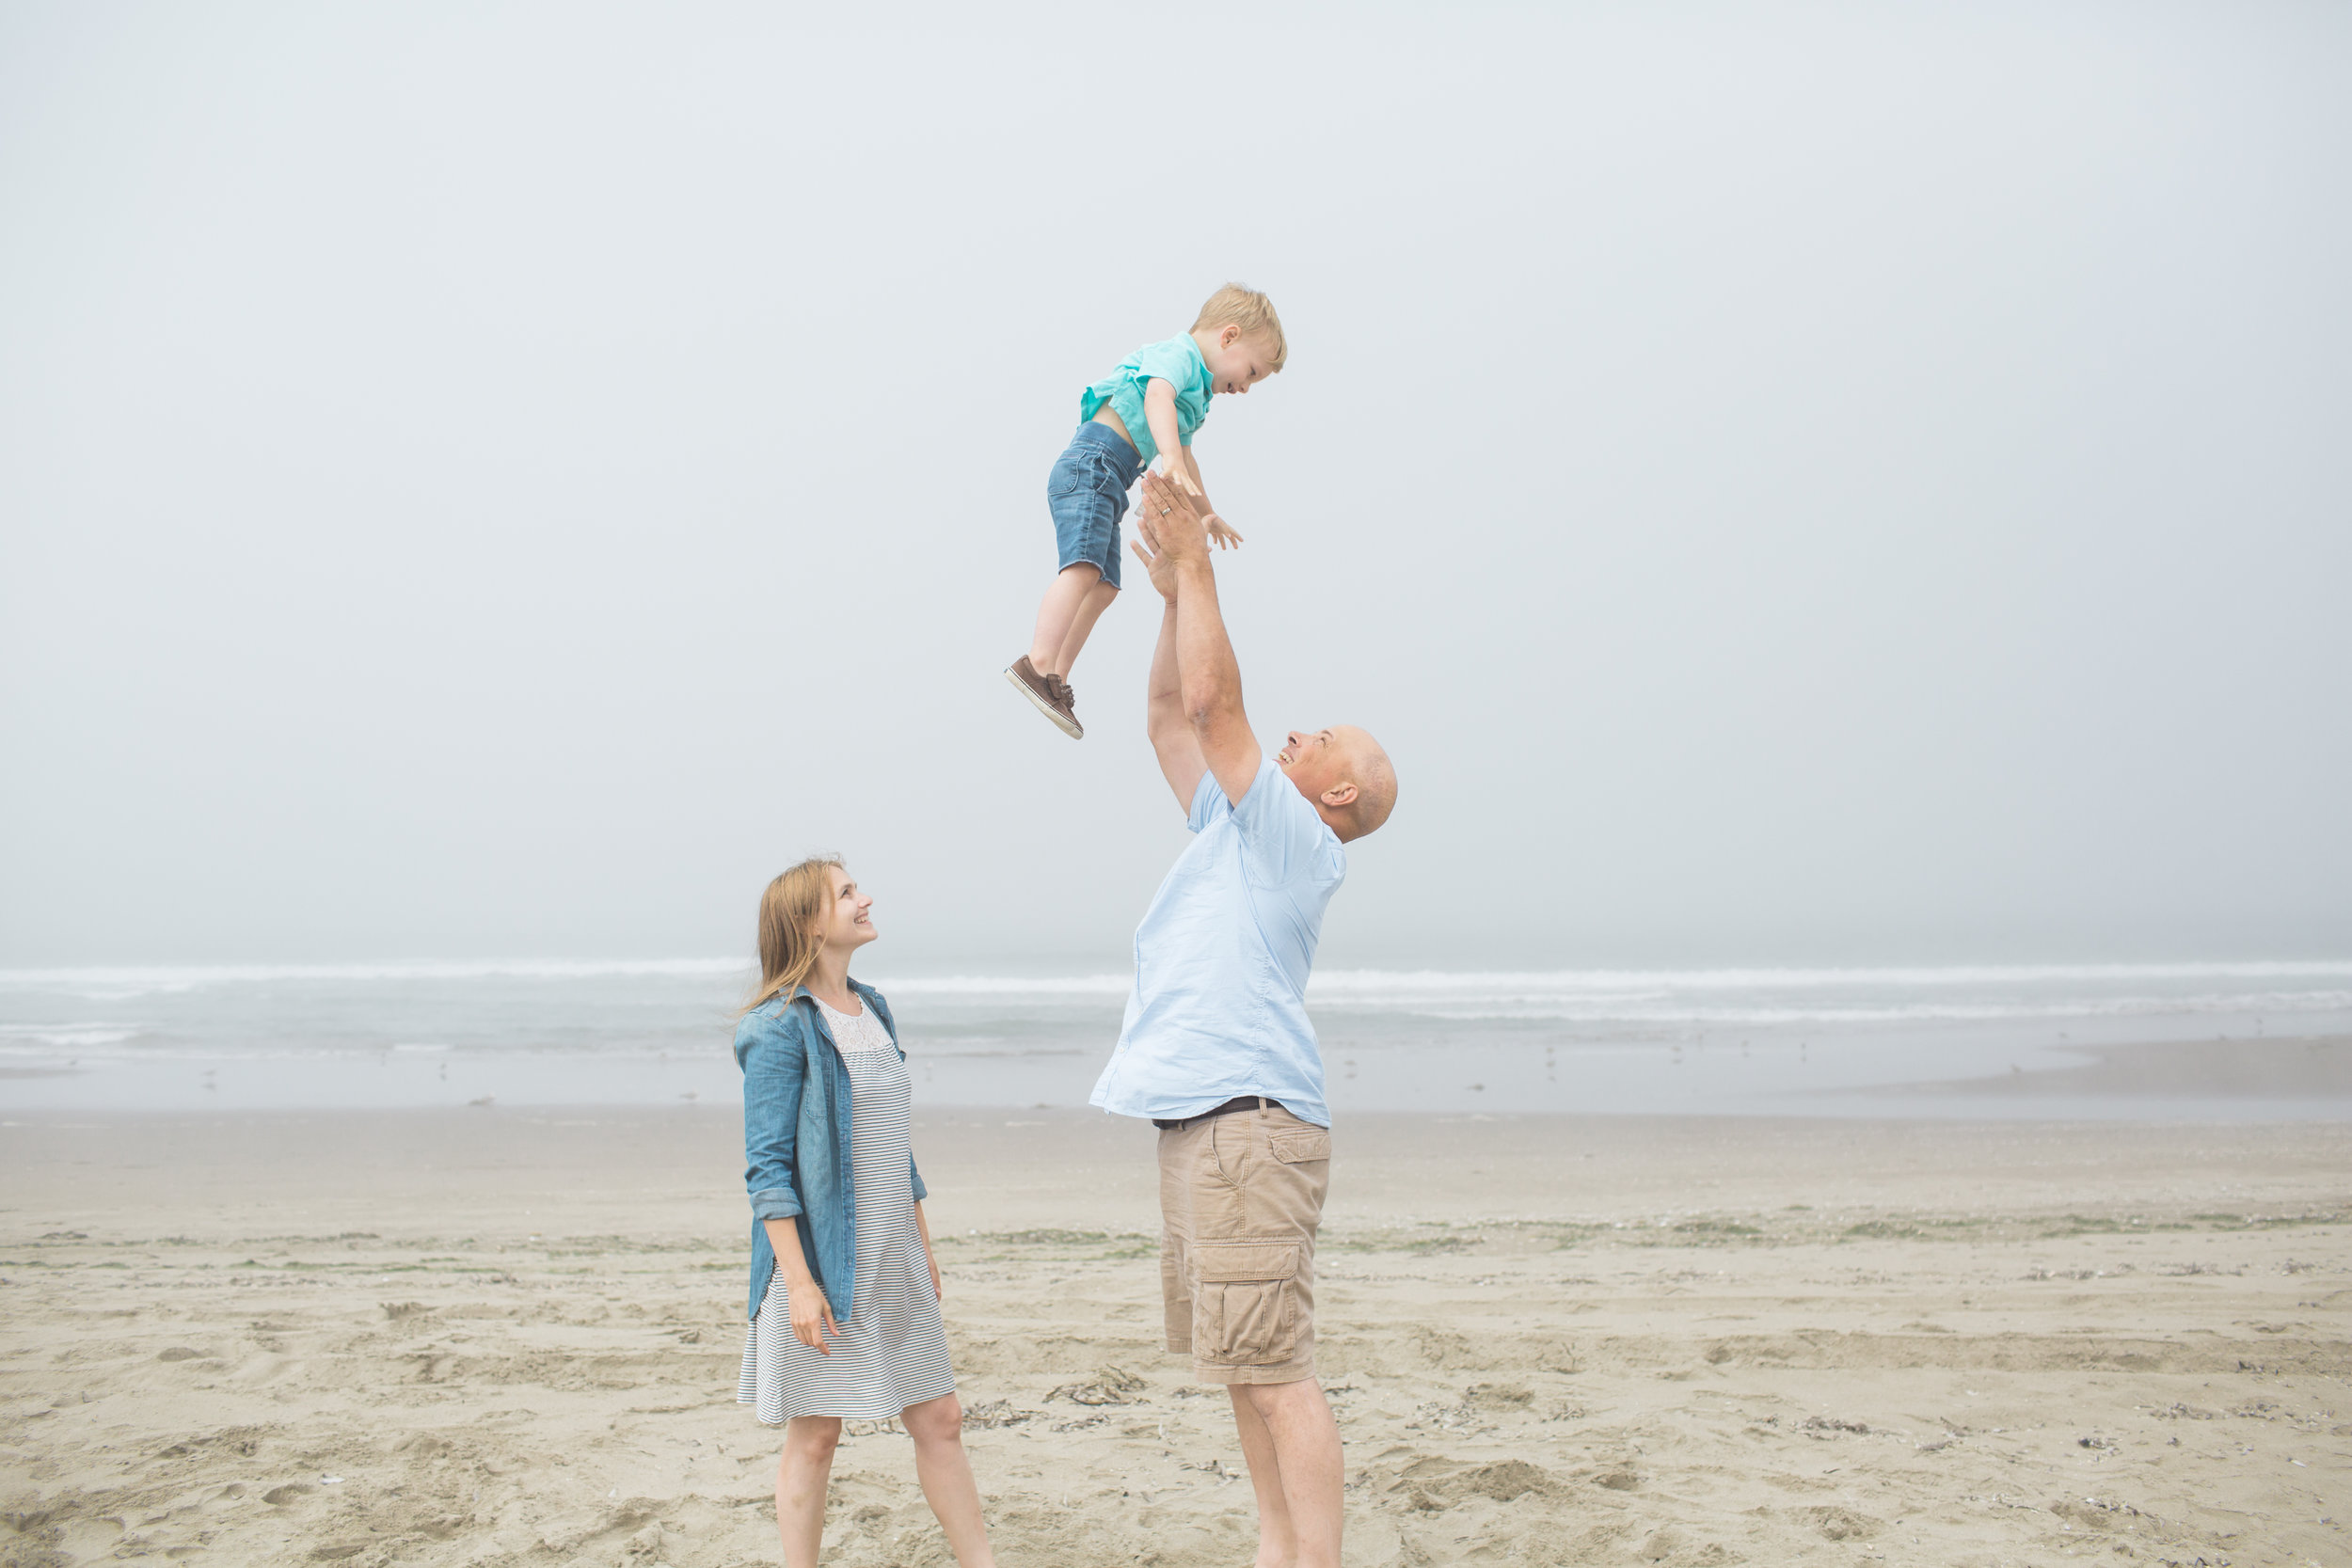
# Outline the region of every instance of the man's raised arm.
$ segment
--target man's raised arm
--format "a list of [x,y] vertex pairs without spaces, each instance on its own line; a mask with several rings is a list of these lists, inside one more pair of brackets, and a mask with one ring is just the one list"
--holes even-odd
[[1164,616],[1147,679],[1147,732],[1165,776],[1182,808],[1189,815],[1202,774],[1209,769],[1200,743],[1184,712],[1177,657],[1178,617],[1174,562],[1156,548],[1156,536],[1142,529],[1143,537],[1130,544],[1149,570],[1151,580],[1164,598]]
[[[1263,755],[1245,716],[1239,671],[1222,618],[1205,528],[1192,496],[1157,474],[1145,475],[1141,528],[1156,549],[1152,571],[1156,587],[1164,570],[1173,578],[1173,649],[1181,709],[1207,768],[1214,772],[1230,801],[1237,805],[1253,784]],[[1163,646],[1169,630],[1164,622]]]

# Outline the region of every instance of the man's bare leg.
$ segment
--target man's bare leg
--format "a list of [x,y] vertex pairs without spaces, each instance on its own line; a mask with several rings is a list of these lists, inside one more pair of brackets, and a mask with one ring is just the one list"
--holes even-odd
[[1241,1386],[1230,1386],[1229,1392],[1245,1461],[1255,1494],[1261,1529],[1256,1568],[1295,1568],[1296,1550],[1288,1505],[1283,1494],[1281,1473],[1272,1435]]
[[1318,1381],[1307,1379],[1284,1384],[1228,1386],[1241,1443],[1256,1494],[1261,1522],[1258,1568],[1338,1568],[1343,1499],[1342,1449],[1335,1421]]

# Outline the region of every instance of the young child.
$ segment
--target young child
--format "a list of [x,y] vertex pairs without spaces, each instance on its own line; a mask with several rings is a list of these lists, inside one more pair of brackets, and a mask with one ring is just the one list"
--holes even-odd
[[1137,350],[1081,394],[1081,424],[1050,473],[1047,499],[1057,535],[1060,566],[1041,605],[1030,650],[1006,670],[1006,676],[1046,718],[1073,738],[1084,736],[1067,677],[1096,620],[1118,594],[1120,578],[1120,520],[1129,489],[1155,457],[1168,476],[1202,500],[1211,537],[1219,547],[1237,547],[1243,539],[1208,507],[1191,444],[1216,392],[1245,394],[1254,383],[1283,369],[1287,344],[1268,296],[1232,283],[1209,297],[1188,333]]

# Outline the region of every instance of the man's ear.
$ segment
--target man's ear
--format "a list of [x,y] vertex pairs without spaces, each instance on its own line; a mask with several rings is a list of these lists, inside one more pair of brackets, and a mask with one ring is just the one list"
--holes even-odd
[[1324,804],[1334,809],[1343,808],[1355,802],[1359,795],[1358,786],[1352,782],[1344,782],[1324,792],[1320,799]]

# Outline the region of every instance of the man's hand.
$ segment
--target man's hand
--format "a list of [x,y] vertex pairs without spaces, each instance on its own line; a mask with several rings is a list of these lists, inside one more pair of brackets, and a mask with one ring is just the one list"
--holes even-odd
[[1139,530],[1149,530],[1155,553],[1181,564],[1187,562],[1207,562],[1209,547],[1206,528],[1194,499],[1165,476],[1147,473],[1143,478]]
[[1173,561],[1160,548],[1157,534],[1150,526],[1149,508],[1139,510],[1136,519],[1137,537],[1129,541],[1130,548],[1146,566],[1152,588],[1160,593],[1166,602],[1172,606],[1176,600],[1177,583]]
[[[1199,752],[1231,801],[1238,803],[1250,787],[1263,757],[1244,713],[1239,672],[1222,619],[1207,532],[1199,504],[1164,478],[1153,474],[1145,478],[1138,531],[1148,530],[1157,551],[1152,572],[1156,580],[1163,562],[1180,591],[1169,598],[1163,641],[1174,687],[1173,705],[1199,742]],[[1190,803],[1185,786],[1169,768],[1168,751],[1162,750],[1163,767],[1181,799]],[[1160,675],[1160,656],[1155,654],[1154,679]]]
[[1243,537],[1213,511],[1204,516],[1203,521],[1208,538],[1219,548],[1236,548],[1244,542]]
[[787,1286],[790,1323],[795,1338],[828,1357],[831,1352],[822,1339],[827,1333],[838,1338],[840,1331],[831,1313],[829,1302],[821,1289],[812,1280]]

